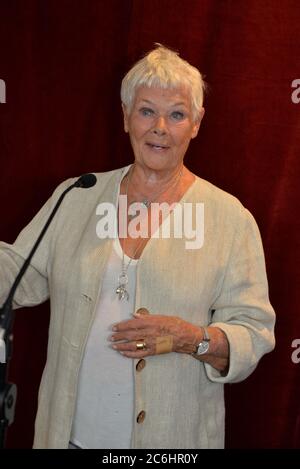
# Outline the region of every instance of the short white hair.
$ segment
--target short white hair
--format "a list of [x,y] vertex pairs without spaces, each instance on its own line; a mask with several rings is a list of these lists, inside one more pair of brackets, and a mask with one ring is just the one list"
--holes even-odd
[[157,47],[136,63],[128,72],[122,80],[121,91],[121,99],[130,114],[134,100],[137,88],[141,86],[175,89],[181,87],[185,88],[190,95],[193,118],[195,122],[199,117],[203,102],[206,85],[202,76],[198,69],[179,57],[179,54],[157,43]]

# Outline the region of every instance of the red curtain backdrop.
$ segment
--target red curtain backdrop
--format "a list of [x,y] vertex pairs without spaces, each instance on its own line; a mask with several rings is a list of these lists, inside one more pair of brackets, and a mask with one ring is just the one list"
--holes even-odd
[[[238,197],[254,215],[260,227],[265,250],[271,301],[277,313],[277,345],[275,351],[263,358],[256,371],[244,382],[226,386],[227,432],[226,444],[228,448],[300,448],[300,365],[292,361],[292,341],[300,337],[300,322],[298,293],[299,281],[299,189],[300,105],[292,101],[292,81],[300,78],[300,2],[296,0],[149,0],[90,0],[86,2],[75,0],[0,0],[0,78],[6,83],[6,103],[0,103],[0,154],[1,240],[12,242],[20,230],[32,217],[62,180],[85,172],[110,170],[132,162],[131,150],[123,131],[119,92],[121,78],[131,65],[158,42],[180,51],[182,56],[201,70],[209,84],[209,92],[205,102],[206,114],[199,134],[186,155],[186,164],[192,171]],[[31,448],[39,382],[45,360],[49,314],[49,304],[35,308],[19,310],[16,317],[13,359],[10,366],[10,379],[17,384],[19,393],[14,424],[9,428],[8,448]]]

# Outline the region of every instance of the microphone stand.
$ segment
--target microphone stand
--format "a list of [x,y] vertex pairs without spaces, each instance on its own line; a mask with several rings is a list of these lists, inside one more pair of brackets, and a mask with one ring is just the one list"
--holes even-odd
[[0,338],[5,342],[6,356],[5,363],[0,363],[0,449],[4,449],[5,445],[7,427],[13,423],[14,419],[15,407],[17,395],[17,390],[16,385],[7,381],[8,377],[8,363],[12,355],[13,336],[12,331],[14,319],[14,312],[12,309],[13,298],[16,290],[21,280],[29,265],[32,258],[65,196],[69,191],[75,187],[80,187],[85,188],[92,187],[96,182],[96,177],[92,174],[84,174],[75,183],[70,186],[61,194],[48,219],[34,245],[28,257],[24,262],[10,290],[7,298],[0,310]]

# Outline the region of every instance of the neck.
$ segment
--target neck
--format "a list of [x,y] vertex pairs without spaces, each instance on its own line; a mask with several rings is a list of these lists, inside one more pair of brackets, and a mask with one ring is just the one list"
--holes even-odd
[[130,170],[131,174],[131,183],[132,187],[137,189],[138,192],[141,192],[145,195],[149,194],[150,195],[157,190],[161,190],[165,187],[167,188],[174,181],[179,178],[180,174],[184,175],[184,172],[188,170],[182,164],[170,170],[166,171],[158,171],[147,168],[145,168],[138,163],[134,163]]
[[121,183],[120,194],[127,194],[130,202],[140,202],[145,200],[152,201],[162,201],[164,192],[168,190],[169,187],[172,192],[172,198],[179,200],[194,181],[196,176],[186,168],[183,164],[173,170],[163,174],[156,171],[145,171],[141,166],[136,163],[134,163]]

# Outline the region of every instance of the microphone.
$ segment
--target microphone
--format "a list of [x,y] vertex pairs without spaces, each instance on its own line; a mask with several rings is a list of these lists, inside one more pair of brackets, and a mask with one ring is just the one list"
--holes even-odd
[[29,265],[31,260],[47,230],[66,194],[74,188],[89,188],[95,185],[97,180],[96,176],[91,173],[83,175],[74,183],[62,192],[42,230],[28,256],[25,260],[10,290],[6,300],[0,310],[0,449],[4,448],[6,427],[10,425],[14,419],[14,415],[17,392],[16,384],[6,382],[7,368],[7,361],[11,358],[12,342],[13,338],[11,333],[14,316],[12,309],[12,303],[15,292],[19,284]]
[[89,188],[95,185],[97,180],[96,176],[92,173],[86,173],[88,174],[83,174],[76,182],[74,187]]
[[[9,312],[12,306],[12,301],[16,290],[23,276],[26,271],[35,252],[46,232],[49,226],[65,196],[68,192],[74,188],[89,188],[95,185],[97,180],[96,176],[92,173],[88,173],[83,175],[74,183],[70,186],[61,194],[48,219],[42,230],[29,255],[22,266],[10,290],[7,298],[5,302],[0,310],[0,327],[6,331],[6,330],[11,322],[11,320]],[[6,339],[7,333],[3,335],[2,339]],[[1,340],[1,334],[0,337]]]

